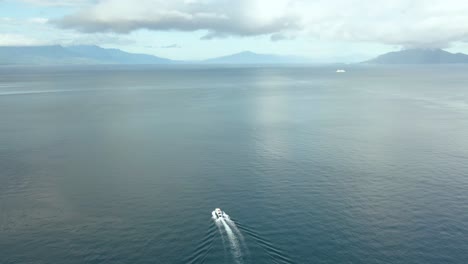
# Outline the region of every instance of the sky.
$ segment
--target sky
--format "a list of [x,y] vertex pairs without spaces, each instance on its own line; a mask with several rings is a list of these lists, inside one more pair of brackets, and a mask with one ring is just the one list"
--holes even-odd
[[108,48],[118,48],[129,52],[144,53],[177,60],[195,60],[216,57],[248,50],[259,53],[305,56],[320,62],[355,62],[368,59],[386,52],[410,48],[442,48],[452,52],[468,52],[468,1],[456,0],[239,0],[41,0],[0,0],[0,46],[71,45],[97,45]]

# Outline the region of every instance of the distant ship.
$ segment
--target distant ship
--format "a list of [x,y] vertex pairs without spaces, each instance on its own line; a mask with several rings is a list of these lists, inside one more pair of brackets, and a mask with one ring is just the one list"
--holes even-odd
[[338,69],[337,68],[336,73],[344,73],[347,72],[343,69]]
[[217,208],[212,212],[213,218],[218,219],[225,218],[226,216],[224,212],[219,208]]

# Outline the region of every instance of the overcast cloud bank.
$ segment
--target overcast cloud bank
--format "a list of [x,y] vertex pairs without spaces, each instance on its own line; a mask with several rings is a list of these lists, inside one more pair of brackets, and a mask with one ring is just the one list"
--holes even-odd
[[209,32],[201,38],[208,39],[232,36],[246,36],[269,35],[273,41],[288,39],[304,35],[328,40],[351,41],[368,41],[414,48],[415,47],[443,48],[456,41],[466,42],[468,38],[468,2],[451,0],[401,0],[385,1],[357,0],[330,0],[326,1],[282,0],[269,1],[263,0],[241,0],[237,1],[219,0],[175,0],[171,1],[155,0],[142,0],[137,2],[130,0],[102,0],[85,7],[70,15],[51,21],[57,26],[89,33],[102,32],[113,32],[124,34],[141,29],[161,31],[175,30],[182,31],[190,31],[205,30]]

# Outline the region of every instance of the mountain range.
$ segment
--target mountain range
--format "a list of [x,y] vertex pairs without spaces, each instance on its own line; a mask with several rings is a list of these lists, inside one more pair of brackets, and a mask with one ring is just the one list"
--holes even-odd
[[0,47],[0,64],[43,64],[47,65],[60,64],[162,64],[171,63],[171,60],[157,57],[152,55],[128,53],[117,49],[106,49],[96,46],[73,46],[65,47],[57,45],[52,46],[34,46],[12,47]]
[[209,59],[202,61],[203,63],[218,64],[281,64],[304,63],[313,63],[313,61],[309,59],[301,57],[295,56],[285,56],[270,54],[260,54],[249,51],[245,51],[238,53],[220,57]]
[[387,53],[365,62],[371,64],[441,64],[468,63],[468,55],[461,53],[452,53],[445,51],[441,49],[409,49],[401,51]]
[[97,46],[88,45],[72,46],[66,46],[55,45],[53,46],[30,46],[16,47],[8,46],[0,47],[0,65],[14,64],[19,65],[29,64],[38,65],[77,64],[174,64],[178,63],[191,64],[198,63],[205,64],[275,64],[298,63],[311,63],[311,61],[300,57],[275,55],[271,54],[259,54],[247,51],[225,56],[199,61],[180,61],[172,60],[151,55],[130,53],[115,49],[108,49]]
[[[140,54],[130,53],[117,49],[108,49],[97,46],[88,45],[72,46],[65,46],[56,45],[52,46],[26,46],[20,47],[6,46],[0,47],[0,65],[51,65],[74,64],[182,64],[281,64],[310,64],[315,62],[313,60],[301,57],[293,56],[285,56],[270,54],[260,54],[249,51],[246,51],[234,54],[200,61],[177,61],[146,54]],[[439,49],[409,49],[405,50],[386,53],[375,58],[364,62],[368,64],[439,64],[462,63],[468,63],[468,55],[460,53],[452,53]]]

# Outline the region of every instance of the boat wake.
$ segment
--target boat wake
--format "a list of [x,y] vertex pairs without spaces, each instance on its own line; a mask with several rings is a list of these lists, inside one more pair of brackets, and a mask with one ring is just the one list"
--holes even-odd
[[243,237],[239,230],[235,224],[226,213],[222,212],[221,214],[217,214],[216,211],[213,211],[213,218],[219,230],[224,244],[224,240],[225,240],[224,236],[227,236],[229,243],[231,253],[236,263],[240,264],[244,262],[243,246],[241,245],[245,244]]
[[241,231],[246,234],[248,238],[253,240],[268,256],[271,263],[282,264],[290,264],[295,263],[288,254],[275,246],[272,242],[267,240],[254,230],[243,225],[238,224]]

